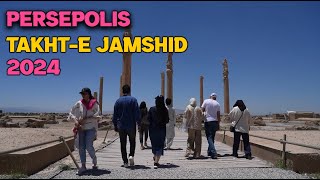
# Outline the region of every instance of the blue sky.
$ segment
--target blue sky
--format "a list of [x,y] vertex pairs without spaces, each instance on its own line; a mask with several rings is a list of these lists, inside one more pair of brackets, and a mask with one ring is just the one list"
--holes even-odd
[[[189,45],[187,52],[173,55],[174,67],[174,106],[179,109],[184,109],[191,97],[199,98],[199,76],[204,75],[204,93],[207,98],[212,91],[218,93],[218,100],[223,108],[223,95],[222,62],[225,57],[229,60],[230,100],[231,105],[238,99],[243,99],[253,114],[269,114],[269,112],[284,112],[288,110],[299,110],[320,112],[320,85],[319,81],[320,73],[320,2],[76,2],[40,2],[0,2],[1,19],[1,34],[0,45],[1,49],[0,74],[1,93],[0,98],[0,107],[27,107],[35,110],[54,111],[67,111],[80,97],[78,93],[82,87],[87,86],[94,91],[98,91],[99,85],[99,77],[104,75],[104,98],[103,107],[105,111],[112,110],[114,103],[119,96],[119,81],[122,68],[122,55],[118,53],[99,54],[95,52],[88,54],[78,54],[76,50],[70,50],[64,54],[29,54],[25,53],[15,54],[10,54],[8,50],[8,43],[4,41],[6,36],[51,36],[55,35],[66,36],[71,36],[74,41],[77,36],[86,35],[92,37],[92,48],[100,45],[103,36],[118,36],[123,34],[123,29],[97,29],[79,28],[70,30],[64,29],[29,29],[15,28],[8,30],[5,26],[5,10],[103,10],[107,11],[118,10],[127,10],[131,12],[133,25],[132,34],[138,36],[184,36],[188,39]],[[154,105],[154,97],[160,93],[160,72],[165,70],[167,54],[163,53],[155,53],[147,54],[142,53],[132,55],[132,95],[136,97],[139,102],[146,101],[149,108]],[[48,60],[59,57],[62,71],[60,76],[34,77],[6,77],[7,60],[13,57],[19,59],[29,58],[33,59],[42,58]]]

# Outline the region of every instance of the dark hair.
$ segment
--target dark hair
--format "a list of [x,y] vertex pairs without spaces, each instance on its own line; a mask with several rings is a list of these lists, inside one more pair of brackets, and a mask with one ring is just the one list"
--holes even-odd
[[240,110],[243,111],[247,108],[243,101],[241,100],[237,100],[233,107],[239,107]]
[[144,109],[147,108],[146,104],[143,100],[140,104],[140,109]]
[[158,117],[158,124],[161,126],[165,126],[169,121],[169,116],[167,108],[165,107],[164,98],[162,95],[155,97],[156,101],[155,99],[157,113]]
[[78,93],[82,94],[87,93],[89,94],[89,99],[95,99],[92,94],[91,89],[87,87],[86,87],[81,90],[82,91]]
[[172,99],[168,98],[166,100],[166,105],[168,106],[172,104]]
[[128,85],[124,85],[122,88],[123,94],[130,94],[131,90],[130,86]]

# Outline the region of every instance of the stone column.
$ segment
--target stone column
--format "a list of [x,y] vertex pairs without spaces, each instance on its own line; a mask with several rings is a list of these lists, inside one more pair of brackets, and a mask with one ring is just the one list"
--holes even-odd
[[165,96],[165,73],[163,72],[161,72],[161,95],[164,96]]
[[[122,77],[123,75],[122,80],[122,85],[129,85],[131,88],[132,90],[131,83],[131,69],[132,53],[123,53],[123,60]],[[129,29],[126,29],[123,35],[125,37],[132,37],[131,31],[130,27]]]
[[173,53],[168,53],[168,57],[166,67],[167,67],[166,71],[167,75],[167,98],[173,99],[172,100],[172,105],[174,101],[173,98],[173,68],[172,57]]
[[203,83],[204,77],[202,76],[200,76],[200,102],[199,106],[201,107],[203,103],[204,99],[203,92]]
[[123,84],[123,76],[121,73],[120,80],[120,90],[119,88],[120,97],[123,96],[122,90]]
[[100,110],[101,115],[102,113],[103,99],[103,77],[100,77],[100,83],[99,94],[99,98]]
[[94,98],[97,99],[98,97],[98,93],[96,92],[94,92]]
[[225,114],[229,114],[230,112],[229,95],[229,81],[228,77],[229,73],[228,68],[228,63],[226,59],[223,62],[223,72],[224,88],[224,112]]

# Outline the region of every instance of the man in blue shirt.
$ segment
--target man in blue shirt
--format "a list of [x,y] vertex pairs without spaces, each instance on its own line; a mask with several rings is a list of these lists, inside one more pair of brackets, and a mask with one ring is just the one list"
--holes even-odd
[[[119,98],[116,102],[114,106],[114,110],[113,119],[112,119],[115,129],[116,132],[119,132],[120,139],[121,145],[121,150],[122,158],[124,163],[124,167],[128,168],[128,160],[130,163],[130,166],[134,166],[134,157],[136,145],[136,123],[140,128],[140,111],[138,103],[136,98],[130,96],[130,86],[125,84],[122,88],[123,94],[123,96]],[[129,136],[130,148],[129,161],[128,159],[126,145],[127,147],[127,136]]]

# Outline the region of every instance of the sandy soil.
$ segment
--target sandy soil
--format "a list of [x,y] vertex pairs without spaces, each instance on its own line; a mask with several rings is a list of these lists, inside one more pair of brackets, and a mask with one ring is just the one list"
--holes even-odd
[[[71,122],[63,122],[59,119],[59,124],[46,124],[44,128],[0,128],[0,152],[24,147],[45,142],[54,140],[59,139],[60,135],[65,137],[73,135],[72,129],[75,123]],[[26,122],[29,118],[22,118],[24,119],[18,118],[20,119],[13,119],[13,122],[19,122],[21,123]],[[104,138],[106,131],[102,131],[98,133],[98,138]],[[30,149],[31,151],[36,149],[46,147],[42,146],[41,147]]]

